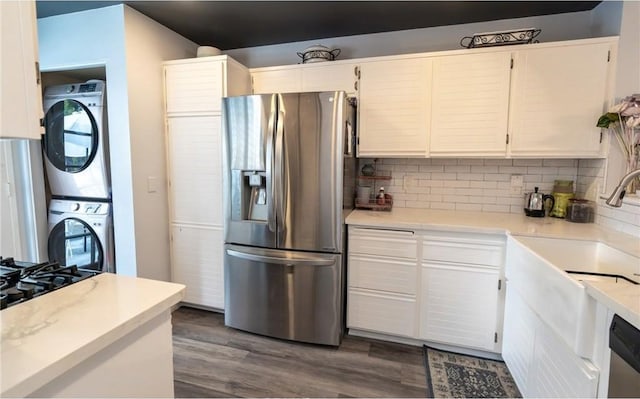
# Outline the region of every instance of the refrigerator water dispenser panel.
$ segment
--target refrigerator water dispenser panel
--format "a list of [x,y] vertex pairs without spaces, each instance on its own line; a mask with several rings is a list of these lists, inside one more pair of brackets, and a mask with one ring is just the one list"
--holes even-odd
[[266,177],[266,172],[262,171],[242,171],[232,170],[232,181],[237,189],[232,191],[231,202],[231,208],[232,220],[239,221],[247,221],[266,222],[268,217],[268,213]]

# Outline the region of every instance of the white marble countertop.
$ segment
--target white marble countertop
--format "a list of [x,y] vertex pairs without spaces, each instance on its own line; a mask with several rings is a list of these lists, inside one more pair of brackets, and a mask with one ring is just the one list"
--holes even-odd
[[[572,223],[565,220],[547,217],[543,218],[534,218],[519,214],[434,210],[397,208],[389,212],[381,212],[357,210],[351,213],[346,220],[347,224],[356,226],[403,229],[436,229],[450,231],[508,234],[516,236],[531,236],[598,241],[634,256],[640,257],[640,239],[627,234],[608,229],[592,223],[588,224]],[[630,286],[623,288],[619,285],[603,282],[584,282],[588,293],[613,311],[640,329],[640,285]]]
[[0,397],[24,397],[55,378],[178,303],[184,297],[184,285],[105,273],[0,311],[1,336],[0,357]]

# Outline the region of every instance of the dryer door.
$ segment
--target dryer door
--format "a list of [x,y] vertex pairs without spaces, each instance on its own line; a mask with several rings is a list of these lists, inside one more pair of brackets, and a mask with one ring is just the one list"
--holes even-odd
[[98,149],[99,140],[97,123],[88,108],[78,101],[71,99],[65,99],[54,104],[47,112],[45,116],[45,133],[43,141],[44,152],[52,165],[63,172],[76,173],[82,171],[90,165],[94,158]]
[[65,266],[77,265],[78,267],[104,271],[104,250],[95,231],[86,223],[80,219],[72,218],[66,218],[54,226],[51,230],[48,241],[48,253],[50,261],[56,261]]

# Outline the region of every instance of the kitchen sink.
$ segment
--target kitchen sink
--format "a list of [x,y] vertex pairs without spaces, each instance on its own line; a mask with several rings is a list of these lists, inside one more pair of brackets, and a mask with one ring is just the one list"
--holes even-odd
[[582,274],[582,281],[603,281],[604,276],[620,276],[625,278],[617,281],[621,283],[627,282],[636,283],[640,282],[640,258],[623,252],[603,243],[594,241],[532,237],[517,237],[516,239],[556,267],[568,272],[580,272],[574,274],[574,278],[579,278],[580,273],[593,273],[591,278],[586,274]]
[[517,290],[523,299],[548,326],[580,356],[587,358],[592,356],[597,302],[587,294],[583,282],[594,279],[588,275],[566,272],[595,273],[602,275],[618,275],[624,277],[616,280],[623,284],[631,284],[640,280],[640,259],[599,242],[535,237],[510,236],[508,242],[505,274],[507,281],[507,289]]

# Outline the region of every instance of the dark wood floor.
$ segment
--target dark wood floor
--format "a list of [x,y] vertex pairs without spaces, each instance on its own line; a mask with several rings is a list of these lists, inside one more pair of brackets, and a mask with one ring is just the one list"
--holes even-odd
[[251,334],[225,327],[222,314],[183,307],[173,312],[174,367],[175,397],[414,397],[426,397],[425,375],[421,348],[346,336],[339,348],[296,343]]

